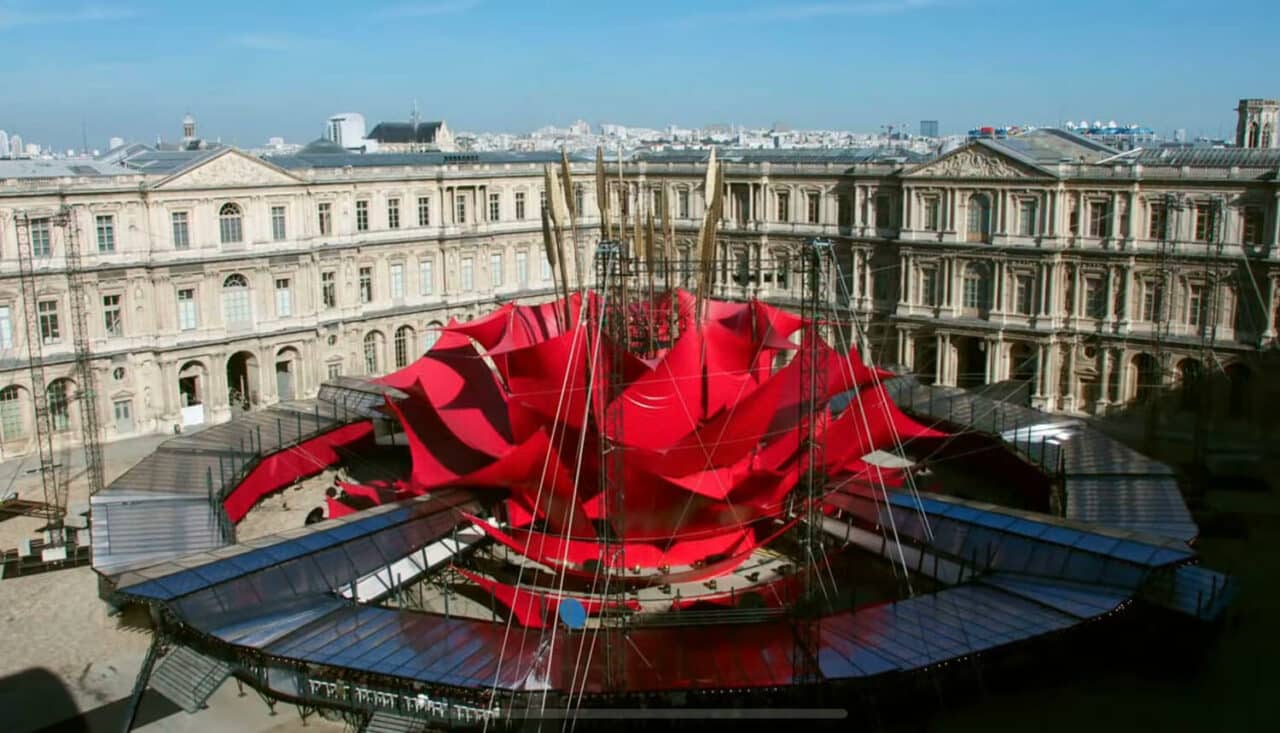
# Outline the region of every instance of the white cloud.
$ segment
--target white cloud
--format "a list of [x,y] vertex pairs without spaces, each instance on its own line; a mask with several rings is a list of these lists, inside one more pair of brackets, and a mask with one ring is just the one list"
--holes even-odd
[[92,22],[106,22],[127,19],[139,14],[133,8],[109,4],[89,4],[66,9],[55,10],[45,6],[35,6],[25,3],[11,3],[0,3],[0,29],[12,28],[21,26]]

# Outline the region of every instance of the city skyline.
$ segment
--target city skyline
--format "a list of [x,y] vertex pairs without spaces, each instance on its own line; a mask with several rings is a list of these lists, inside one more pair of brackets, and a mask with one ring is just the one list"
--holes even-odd
[[[329,1],[282,8],[227,2],[216,16],[196,19],[153,1],[70,4],[53,11],[26,0],[0,2],[0,39],[14,56],[0,75],[0,127],[56,148],[103,147],[110,136],[145,142],[176,138],[183,113],[195,114],[203,136],[250,148],[276,135],[300,143],[319,137],[329,114],[359,110],[370,121],[406,119],[415,98],[424,119],[447,119],[454,130],[520,133],[580,119],[656,128],[726,123],[765,128],[780,119],[795,128],[876,131],[889,124],[916,129],[921,119],[938,119],[944,135],[986,124],[1051,124],[1085,119],[1144,124],[1166,135],[1181,127],[1193,136],[1230,137],[1236,99],[1280,95],[1267,77],[1265,30],[1280,11],[1266,2],[1240,2],[1231,17],[1193,17],[1190,2],[1131,2],[1121,7],[1088,0],[1065,6],[1008,7],[992,0],[876,0],[793,4],[704,2],[695,9],[663,0],[632,9],[552,2],[547,9],[489,0],[382,4],[363,12]],[[1233,37],[1234,54],[1209,53],[1211,38]]]

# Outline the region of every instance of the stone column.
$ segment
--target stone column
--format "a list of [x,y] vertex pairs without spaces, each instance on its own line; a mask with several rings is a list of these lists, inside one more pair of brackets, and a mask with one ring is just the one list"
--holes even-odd
[[1035,377],[1035,390],[1034,397],[1042,399],[1044,395],[1046,348],[1044,344],[1037,344],[1037,353]]
[[944,385],[948,384],[947,379],[947,367],[949,360],[947,352],[949,343],[949,337],[945,334],[939,333],[935,335],[936,342],[935,367],[935,384]]
[[1101,382],[1098,402],[1093,406],[1096,413],[1102,414],[1110,401],[1110,385],[1112,365],[1112,356],[1111,349],[1107,348],[1102,348],[1099,353],[1099,361],[1101,362],[1100,377]]

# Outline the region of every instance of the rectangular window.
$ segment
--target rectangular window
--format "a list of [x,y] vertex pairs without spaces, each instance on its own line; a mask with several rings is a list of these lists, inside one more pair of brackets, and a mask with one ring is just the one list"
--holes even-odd
[[1208,288],[1203,284],[1191,284],[1188,288],[1188,299],[1187,324],[1198,328],[1202,328],[1208,325],[1209,315]]
[[336,308],[336,273],[332,271],[321,272],[321,295],[322,305],[326,310]]
[[387,202],[387,207],[388,229],[400,229],[400,202],[399,198],[389,198]]
[[690,194],[688,189],[682,189],[677,193],[678,205],[678,218],[685,219],[689,218],[690,198]]
[[123,325],[121,303],[121,296],[117,294],[103,296],[104,333],[108,337],[118,337],[123,336]]
[[1158,282],[1148,281],[1142,284],[1142,300],[1141,317],[1144,322],[1155,322],[1161,317],[1162,307],[1162,288]]
[[1243,212],[1242,243],[1249,245],[1259,245],[1263,243],[1264,214],[1262,209],[1255,207],[1247,207]]
[[360,302],[363,304],[371,303],[373,299],[372,272],[372,267],[359,267],[359,284]]
[[488,193],[488,221],[495,222],[500,221],[500,194],[496,193]]
[[1152,203],[1150,206],[1150,215],[1148,237],[1153,240],[1160,240],[1166,238],[1167,214],[1166,206],[1162,203]]
[[493,288],[501,287],[503,283],[503,255],[500,253],[492,253],[490,256],[490,274],[491,284]]
[[853,222],[852,212],[853,208],[853,201],[851,196],[845,195],[839,195],[837,198],[837,214],[838,224],[843,227],[851,226]]
[[52,344],[60,341],[60,327],[58,313],[58,306],[56,301],[48,300],[46,301],[38,301],[38,317],[42,340],[44,344]]
[[474,259],[468,256],[462,258],[460,268],[460,284],[464,293],[471,293],[474,289]]
[[1084,285],[1085,294],[1085,315],[1090,318],[1101,319],[1105,317],[1106,303],[1105,283],[1102,277],[1086,277]]
[[940,209],[940,204],[939,199],[931,197],[925,200],[924,209],[924,227],[926,231],[940,231],[940,221],[939,217]]
[[985,296],[983,282],[980,275],[973,273],[966,273],[963,283],[963,307],[972,310],[977,310],[985,307]]
[[1023,236],[1035,236],[1037,228],[1037,205],[1035,201],[1029,200],[1025,200],[1020,203],[1019,212],[1019,234]]
[[115,252],[114,225],[114,215],[97,215],[96,220],[97,244],[99,253]]
[[390,280],[390,290],[392,298],[398,300],[404,298],[404,266],[400,263],[394,263],[389,266]]
[[1212,220],[1211,211],[1207,204],[1199,204],[1195,208],[1194,240],[1202,242],[1208,241],[1211,231]]
[[12,313],[9,305],[0,306],[0,349],[8,349],[13,347],[13,332]]
[[779,191],[776,196],[776,208],[775,217],[778,222],[788,222],[790,209],[789,193],[785,191]]
[[810,193],[807,197],[807,222],[811,224],[818,224],[820,221],[820,195],[817,193]]
[[282,318],[291,316],[292,307],[291,288],[291,284],[290,279],[284,278],[277,278],[275,281],[275,291],[276,311],[277,317]]
[[585,198],[584,187],[581,185],[575,185],[574,193],[575,203],[575,210],[579,216],[583,215],[585,203]]
[[427,196],[420,196],[417,200],[417,208],[418,226],[425,227],[430,225],[431,198]]
[[1017,275],[1015,279],[1015,290],[1014,294],[1015,298],[1014,307],[1016,313],[1028,316],[1032,314],[1034,293],[1034,282],[1032,276],[1028,275]]
[[282,205],[271,206],[271,219],[272,235],[273,241],[284,241],[287,235],[286,222],[286,207]]
[[466,197],[459,192],[455,192],[455,224],[465,224],[467,220],[467,206]]
[[332,234],[332,204],[328,202],[322,202],[318,204],[318,223],[320,235],[324,236]]
[[118,400],[113,402],[113,413],[115,422],[118,432],[125,433],[131,433],[133,430],[133,422],[131,414],[131,401],[127,400]]
[[546,257],[544,252],[544,254],[538,258],[540,263],[540,270],[541,280],[545,281],[552,279],[552,270],[550,262]]
[[938,270],[931,268],[922,270],[921,276],[921,284],[920,301],[922,305],[929,306],[937,306],[938,278]]
[[516,276],[518,285],[522,288],[527,287],[529,283],[528,260],[528,252],[519,250],[516,254]]
[[1089,236],[1093,237],[1102,238],[1109,236],[1110,232],[1110,227],[1109,204],[1102,202],[1094,202],[1089,205]]
[[342,366],[341,362],[334,362],[327,364],[327,377],[332,380],[341,377],[342,373]]
[[875,224],[877,228],[887,228],[891,226],[891,200],[889,196],[883,194],[876,197],[875,214],[876,219]]
[[179,329],[183,331],[195,330],[197,326],[197,306],[195,296],[195,289],[191,288],[177,290],[178,322]]
[[48,219],[31,219],[31,257],[48,257],[53,254],[53,240]]
[[364,232],[369,230],[368,200],[355,201],[356,219],[356,223],[357,231]]
[[1079,225],[1080,213],[1078,209],[1073,209],[1070,211],[1069,218],[1068,227],[1070,235],[1075,236],[1079,234]]
[[424,255],[419,261],[420,295],[432,295],[434,288],[433,259]]
[[182,250],[189,249],[190,245],[189,226],[189,216],[188,212],[173,212],[171,215],[171,223],[174,248]]
[[514,195],[515,207],[515,218],[518,220],[524,220],[526,217],[525,203],[526,193],[517,191]]

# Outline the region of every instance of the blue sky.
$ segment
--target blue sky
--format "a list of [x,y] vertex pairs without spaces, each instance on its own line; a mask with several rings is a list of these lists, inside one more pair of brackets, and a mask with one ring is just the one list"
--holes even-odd
[[276,134],[301,143],[318,136],[329,113],[359,111],[370,121],[407,118],[414,97],[425,118],[445,117],[455,129],[522,131],[579,119],[653,126],[727,123],[869,130],[938,118],[944,132],[959,132],[980,124],[1054,124],[1063,119],[1139,122],[1165,132],[1184,126],[1192,134],[1231,135],[1239,97],[1280,97],[1273,50],[1280,5],[1274,0],[1239,0],[1221,4],[1175,0],[813,0],[562,1],[444,0],[373,2],[319,0],[195,3],[142,0],[0,0],[0,128],[61,147],[79,146],[83,118],[92,148],[114,135],[145,141],[178,136],[180,117],[190,109],[205,136],[249,146]]

